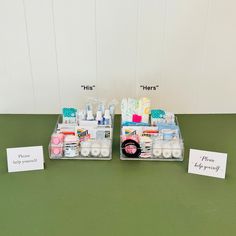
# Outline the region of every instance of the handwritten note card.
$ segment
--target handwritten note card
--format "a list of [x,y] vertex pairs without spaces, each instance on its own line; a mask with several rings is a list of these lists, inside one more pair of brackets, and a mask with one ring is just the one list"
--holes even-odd
[[32,147],[28,147],[12,148],[8,148],[7,151],[7,156],[8,172],[16,172],[34,170],[39,170],[44,169],[44,165],[43,148],[42,146],[36,146]]
[[225,153],[211,152],[202,150],[190,149],[189,160],[188,172],[194,174],[195,174],[214,177],[221,178],[225,178],[227,159],[227,154]]

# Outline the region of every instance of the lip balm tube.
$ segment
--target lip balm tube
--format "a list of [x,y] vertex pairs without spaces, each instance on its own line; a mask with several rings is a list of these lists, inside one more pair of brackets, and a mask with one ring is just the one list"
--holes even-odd
[[171,158],[172,156],[172,151],[170,142],[166,142],[163,144],[163,148],[162,153],[164,158]]
[[172,154],[174,158],[181,158],[182,156],[182,150],[181,145],[179,141],[176,141],[172,143]]
[[161,157],[162,153],[162,144],[161,140],[156,141],[154,142],[153,147],[152,154],[153,152],[154,157]]
[[92,149],[90,147],[91,145],[89,141],[84,141],[86,142],[81,142],[80,147],[81,145],[81,151],[80,152],[82,156],[87,157],[88,157],[90,153],[90,149]]
[[99,143],[98,142],[94,142],[91,146],[91,155],[95,157],[99,156],[100,154],[100,149],[101,147]]

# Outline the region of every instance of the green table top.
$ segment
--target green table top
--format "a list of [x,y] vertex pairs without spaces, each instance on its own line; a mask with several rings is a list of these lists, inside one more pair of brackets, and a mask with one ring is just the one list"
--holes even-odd
[[[1,188],[0,207],[0,229],[1,235],[8,236],[15,235],[19,236],[74,235],[79,235],[83,236],[92,235],[112,236],[133,235],[163,236],[168,235],[209,235],[236,235],[236,115],[178,115],[180,125],[185,144],[185,162],[165,162],[119,161],[119,129],[120,117],[116,115],[113,149],[113,161],[49,160],[47,149],[50,135],[55,125],[57,115],[0,115],[0,184]],[[187,172],[189,148],[203,149],[228,153],[227,170],[226,180],[189,174]],[[30,146],[43,145],[46,165],[46,169],[42,171],[36,171],[7,174],[6,155],[6,148],[11,147]]]

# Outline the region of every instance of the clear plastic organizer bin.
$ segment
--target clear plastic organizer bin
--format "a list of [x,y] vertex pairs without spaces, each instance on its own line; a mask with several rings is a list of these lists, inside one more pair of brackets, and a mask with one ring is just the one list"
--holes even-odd
[[171,130],[167,128],[164,130],[159,130],[158,125],[154,126],[149,125],[144,126],[134,125],[131,126],[127,125],[121,125],[120,148],[120,160],[134,160],[157,161],[183,161],[184,157],[184,145],[177,119],[175,116],[175,124],[176,130]]
[[[113,130],[114,114],[111,118],[109,124],[103,125],[96,125],[94,121],[86,121],[84,125],[66,124],[62,123],[62,116],[60,115],[57,122],[56,126],[51,136],[48,150],[50,159],[58,160],[63,159],[97,160],[112,160],[112,148]],[[69,135],[65,135],[60,132],[62,129],[66,130]],[[74,135],[70,135],[71,132]],[[88,134],[90,138],[87,138]]]

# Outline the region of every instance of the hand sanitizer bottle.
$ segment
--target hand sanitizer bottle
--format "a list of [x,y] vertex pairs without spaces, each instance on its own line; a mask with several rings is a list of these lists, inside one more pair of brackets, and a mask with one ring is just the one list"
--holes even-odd
[[109,125],[111,120],[111,117],[109,109],[107,109],[105,110],[104,119],[104,125]]
[[98,125],[102,125],[103,123],[102,112],[101,111],[97,111],[96,120],[98,123]]
[[92,110],[88,110],[87,113],[87,120],[89,121],[94,120],[94,116],[93,115]]

